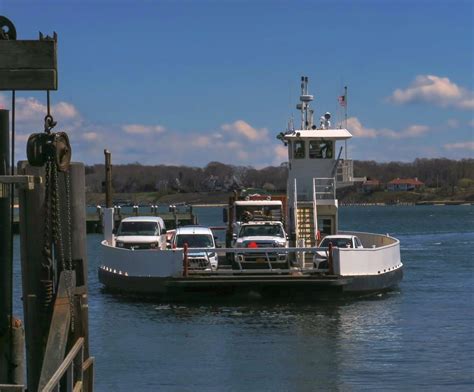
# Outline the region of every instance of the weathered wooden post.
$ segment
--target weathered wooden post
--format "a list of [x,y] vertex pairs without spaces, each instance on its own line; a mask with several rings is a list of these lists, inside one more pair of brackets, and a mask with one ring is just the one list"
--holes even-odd
[[[0,384],[9,382],[10,365],[12,353],[11,344],[11,325],[10,318],[12,314],[12,270],[11,225],[10,192],[10,185],[5,183],[0,182]],[[9,161],[10,157],[9,138],[9,110],[0,110],[0,176],[5,176],[10,174],[10,166]]]
[[113,199],[112,192],[112,174],[111,153],[106,149],[104,150],[105,160],[105,191],[106,199],[105,197],[106,204],[106,208],[112,208],[113,204],[112,199]]
[[[73,291],[74,311],[69,306],[60,310],[54,302],[53,293],[49,296],[47,281],[44,268],[44,245],[45,225],[44,204],[46,190],[44,184],[37,185],[33,191],[20,190],[20,229],[24,308],[25,312],[25,326],[27,341],[28,389],[35,390],[39,385],[44,385],[60,363],[66,350],[80,337],[84,337],[84,357],[89,358],[88,333],[88,301],[87,276],[86,231],[85,192],[85,172],[83,163],[70,163],[68,180],[65,173],[59,173],[60,199],[66,200],[65,190],[69,181],[70,195],[74,195],[70,200],[70,214],[67,214],[66,204],[61,214],[62,221],[67,222],[70,215],[70,223],[62,228],[65,246],[68,236],[71,240],[71,252],[74,277]],[[40,167],[32,167],[26,162],[20,162],[18,168],[19,174],[34,176],[44,175],[44,169]],[[73,323],[74,339],[69,338],[69,323]],[[55,265],[57,277],[63,271],[61,265]],[[55,357],[47,352],[59,352],[63,354]],[[57,313],[63,317],[53,317]],[[55,340],[50,339],[54,336]]]
[[112,173],[111,154],[108,150],[104,150],[105,160],[105,197],[106,207],[103,212],[103,228],[104,238],[110,246],[115,246],[113,233],[115,225],[114,210],[112,198]]

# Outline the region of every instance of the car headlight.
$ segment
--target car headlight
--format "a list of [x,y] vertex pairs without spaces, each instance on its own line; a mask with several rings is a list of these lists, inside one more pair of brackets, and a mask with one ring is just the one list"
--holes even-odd
[[214,252],[212,252],[207,255],[212,258],[216,256],[216,253]]
[[116,243],[116,247],[122,248],[124,247],[124,243],[121,241],[117,241]]
[[285,243],[278,242],[274,242],[274,247],[285,247]]

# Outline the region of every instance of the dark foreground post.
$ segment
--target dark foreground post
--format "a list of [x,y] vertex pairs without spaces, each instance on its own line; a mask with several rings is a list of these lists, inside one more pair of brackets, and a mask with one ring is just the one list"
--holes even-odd
[[[45,211],[44,205],[45,195],[44,183],[35,185],[34,190],[26,191],[20,189],[20,209],[21,253],[24,309],[25,317],[25,338],[26,342],[28,390],[36,391],[40,382],[41,374],[48,375],[57,368],[60,357],[45,354],[53,349],[66,348],[66,352],[73,346],[79,337],[84,337],[84,357],[89,359],[88,334],[88,308],[85,201],[85,176],[84,165],[80,163],[71,163],[69,170],[70,204],[71,254],[75,279],[70,280],[73,284],[72,299],[75,312],[68,317],[57,317],[61,299],[56,298],[45,283],[44,253]],[[20,162],[18,168],[19,174],[44,177],[44,167],[31,167],[27,162]],[[67,179],[65,173],[58,173],[59,178],[60,198],[64,200]],[[68,223],[61,227],[65,245],[69,242]],[[62,204],[61,214],[63,222],[67,222],[67,206]],[[59,276],[63,272],[60,263],[54,265],[55,276]],[[92,374],[85,373],[84,378],[92,380]],[[45,375],[41,382],[42,386],[47,380]],[[67,306],[65,311],[69,314],[71,307]],[[58,282],[53,278],[53,285]],[[88,371],[93,371],[92,365]]]
[[[42,284],[45,280],[42,272],[45,215],[44,202],[44,183],[35,185],[34,190],[19,190],[20,216],[20,234],[22,281],[26,350],[27,378],[28,390],[37,391],[43,358],[44,346],[47,336],[47,326],[49,322],[49,303],[53,299],[46,295],[46,286],[43,290]],[[18,174],[44,177],[44,167],[31,167],[25,162],[20,162],[18,166]]]
[[[12,269],[11,228],[10,189],[10,184],[2,184],[0,181],[0,384],[6,384],[10,382],[10,368],[12,352],[11,339],[11,324],[10,317],[12,313],[12,281],[11,283]],[[9,137],[9,110],[0,110],[0,176],[10,175],[10,167],[9,162],[10,158]]]

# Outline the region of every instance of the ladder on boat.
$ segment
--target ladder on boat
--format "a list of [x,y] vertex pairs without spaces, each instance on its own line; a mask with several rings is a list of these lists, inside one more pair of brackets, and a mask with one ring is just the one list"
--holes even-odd
[[314,210],[313,206],[309,204],[299,202],[301,203],[297,203],[296,210],[296,215],[298,223],[296,237],[297,235],[297,241],[301,239],[303,247],[312,247],[316,246],[316,238]]

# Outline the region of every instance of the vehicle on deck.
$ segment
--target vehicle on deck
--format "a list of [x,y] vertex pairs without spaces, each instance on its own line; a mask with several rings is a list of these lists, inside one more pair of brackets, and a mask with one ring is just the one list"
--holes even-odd
[[166,230],[164,222],[162,218],[153,216],[136,216],[132,217],[124,218],[121,222],[118,228],[115,239],[116,247],[134,250],[153,249],[166,249]]
[[[189,249],[187,257],[188,257],[189,267],[192,270],[216,270],[218,266],[218,256],[215,249],[216,247],[215,238],[211,229],[200,226],[184,226],[176,229],[176,230],[170,241],[170,247],[174,249],[179,248],[183,248],[186,243]],[[208,252],[193,252],[193,248],[208,248],[212,250]]]
[[[288,239],[282,223],[278,221],[263,221],[261,222],[256,222],[242,223],[240,227],[239,233],[234,235],[233,240],[233,248],[245,248],[249,249],[262,248],[288,248]],[[288,257],[287,253],[279,252],[277,250],[269,252],[257,252],[235,253],[234,268],[268,268],[271,262],[271,268],[288,268]]]
[[242,199],[231,198],[228,205],[224,210],[223,222],[227,223],[226,246],[231,248],[233,237],[239,233],[241,225],[244,223],[259,221],[275,221],[284,222],[286,211],[286,196],[275,196],[255,194],[251,194]]
[[315,268],[321,270],[328,270],[328,252],[329,244],[332,244],[333,247],[342,248],[363,248],[362,244],[358,237],[353,235],[330,235],[323,238],[318,247],[319,248],[326,248],[323,250],[318,251],[314,254],[314,258],[313,260]]

